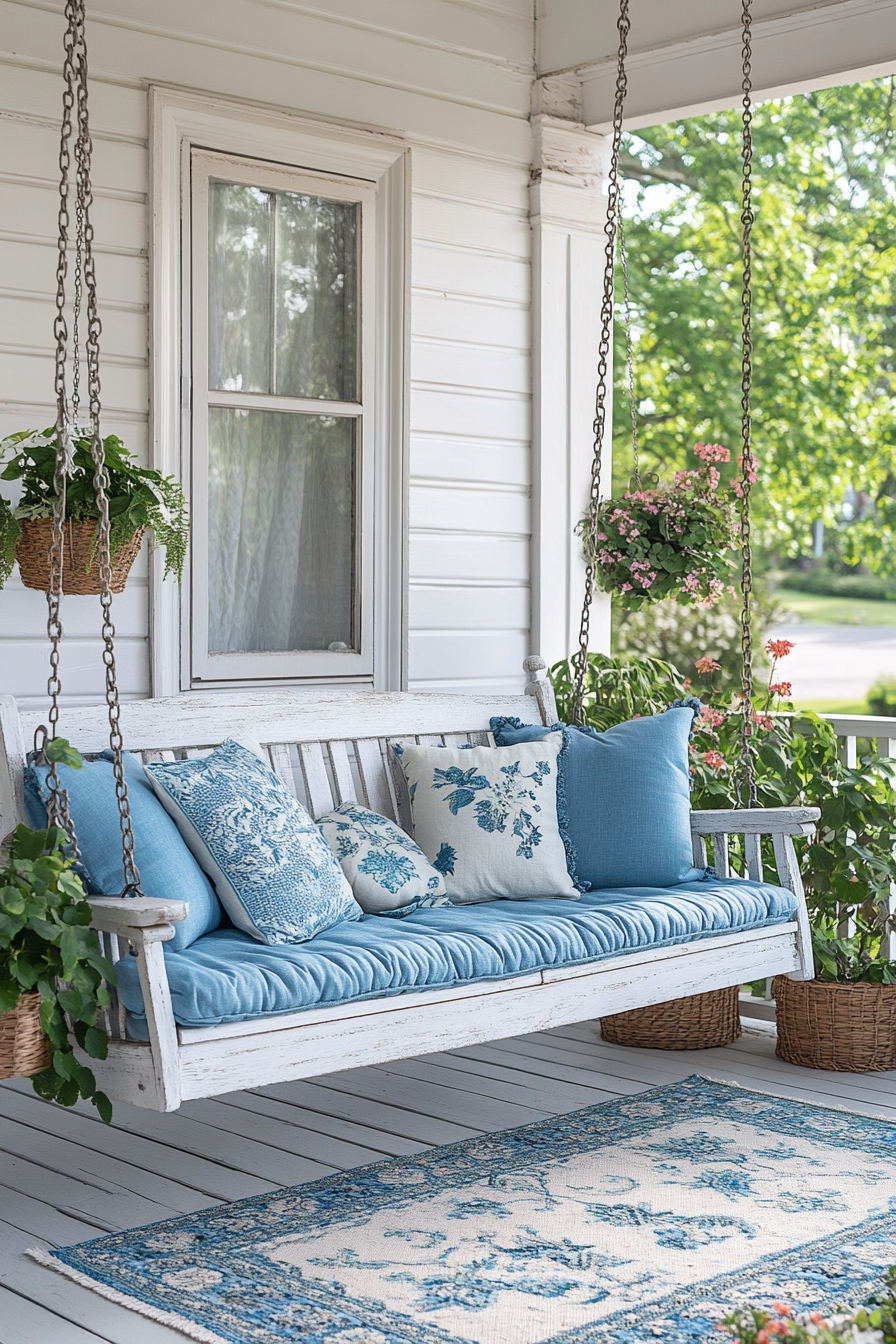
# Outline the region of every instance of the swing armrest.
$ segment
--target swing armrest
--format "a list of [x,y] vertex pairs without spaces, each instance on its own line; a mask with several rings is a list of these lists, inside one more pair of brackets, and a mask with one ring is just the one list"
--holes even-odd
[[781,808],[727,809],[696,811],[691,813],[691,833],[699,835],[748,834],[759,835],[776,833],[780,834],[810,836],[816,831],[816,823],[821,814],[818,807],[783,807]]
[[136,933],[140,942],[148,930],[153,930],[154,936],[151,941],[167,941],[174,936],[175,931],[173,925],[187,918],[188,904],[182,901],[154,899],[143,897],[87,897],[93,916],[90,927],[126,938],[130,932]]

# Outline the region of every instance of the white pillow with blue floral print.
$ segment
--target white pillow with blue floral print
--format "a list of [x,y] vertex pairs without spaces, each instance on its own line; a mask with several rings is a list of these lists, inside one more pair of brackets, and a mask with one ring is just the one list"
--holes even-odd
[[558,759],[565,743],[562,732],[555,732],[536,742],[506,747],[427,747],[404,741],[389,743],[407,783],[415,840],[438,871],[444,875],[448,896],[456,905],[502,899],[578,899],[580,893],[569,872],[558,807]]
[[236,927],[262,943],[271,945],[303,942],[343,921],[361,919],[362,913],[344,873],[306,810],[256,754],[230,739],[206,757],[146,765],[144,769],[158,798],[174,821],[195,858],[211,880],[221,902]]
[[353,802],[347,802],[317,820],[317,824],[351,885],[356,900],[365,913],[401,917],[423,907],[448,904],[444,878],[429,862],[420,847],[394,822]]

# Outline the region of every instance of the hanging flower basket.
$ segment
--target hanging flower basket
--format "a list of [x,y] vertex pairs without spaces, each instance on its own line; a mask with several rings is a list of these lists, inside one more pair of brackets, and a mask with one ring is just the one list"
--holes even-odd
[[42,1030],[39,1016],[41,997],[38,992],[21,994],[15,1008],[0,1015],[0,1080],[20,1076],[31,1076],[49,1068],[51,1061],[49,1044]]
[[[68,519],[63,526],[63,590],[65,594],[96,595],[102,592],[98,556],[96,552],[96,521],[77,522]],[[22,520],[20,538],[16,545],[15,554],[23,584],[29,588],[48,591],[50,581],[49,556],[53,527],[52,519],[35,518]],[[117,594],[124,590],[129,572],[139,552],[144,530],[140,527],[129,540],[119,547],[112,559],[112,592]]]
[[595,516],[587,515],[578,526],[587,560],[595,566],[598,584],[604,591],[618,593],[628,608],[637,609],[646,603],[672,597],[685,604],[711,604],[718,600],[730,583],[739,531],[735,502],[740,486],[721,487],[717,463],[729,461],[730,453],[722,446],[697,443],[694,452],[704,465],[696,470],[677,472],[670,486],[629,491],[621,498],[602,501]]
[[[103,440],[109,514],[113,594],[122,592],[146,531],[165,554],[165,573],[181,579],[189,536],[189,523],[185,498],[179,482],[150,468],[142,467],[116,436],[110,435]],[[0,588],[17,560],[25,587],[47,591],[49,587],[49,556],[54,508],[56,504],[57,431],[53,428],[41,432],[20,431],[0,441],[0,481],[21,481],[21,495],[15,507],[0,494]],[[99,594],[102,590],[96,553],[98,513],[91,431],[83,429],[72,428],[65,492],[63,591],[70,594]]]

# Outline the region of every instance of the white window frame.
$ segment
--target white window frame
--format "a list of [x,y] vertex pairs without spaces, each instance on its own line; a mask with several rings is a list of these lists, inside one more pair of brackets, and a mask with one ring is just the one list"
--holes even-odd
[[279,180],[282,191],[301,174],[332,197],[341,177],[351,198],[368,200],[368,227],[362,222],[361,270],[372,272],[362,363],[363,448],[358,444],[361,471],[357,533],[361,643],[359,652],[195,656],[207,617],[204,576],[188,567],[180,590],[172,578],[164,579],[162,555],[153,556],[150,584],[150,635],[153,696],[253,686],[364,685],[388,691],[406,686],[407,532],[407,365],[409,281],[409,149],[396,138],[331,125],[254,106],[157,87],[150,90],[153,228],[152,263],[152,464],[182,480],[197,515],[197,536],[203,529],[203,492],[191,489],[202,464],[203,444],[194,432],[194,418],[207,402],[207,374],[197,363],[194,383],[190,363],[194,335],[191,264],[191,159],[201,150],[203,159],[257,163],[258,185]]

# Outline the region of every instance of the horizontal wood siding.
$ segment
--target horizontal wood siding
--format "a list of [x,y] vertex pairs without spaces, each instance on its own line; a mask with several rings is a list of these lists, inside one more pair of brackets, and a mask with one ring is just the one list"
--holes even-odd
[[[149,214],[147,87],[152,82],[192,88],[400,135],[413,147],[411,374],[409,492],[409,680],[412,688],[497,692],[521,690],[520,659],[528,653],[530,497],[530,262],[528,190],[533,33],[531,0],[339,0],[325,9],[285,0],[273,7],[250,0],[224,0],[211,8],[160,0],[148,10],[134,0],[112,0],[89,18],[97,274],[100,288],[104,422],[146,461],[150,397],[148,356]],[[0,435],[52,422],[52,335],[63,20],[57,5],[0,0]],[[42,708],[47,674],[44,598],[23,588],[16,572],[0,595],[0,692],[14,693],[27,707]],[[115,609],[122,694],[136,699],[150,694],[147,562],[145,548]],[[98,599],[67,598],[63,690],[74,703],[101,697]]]

